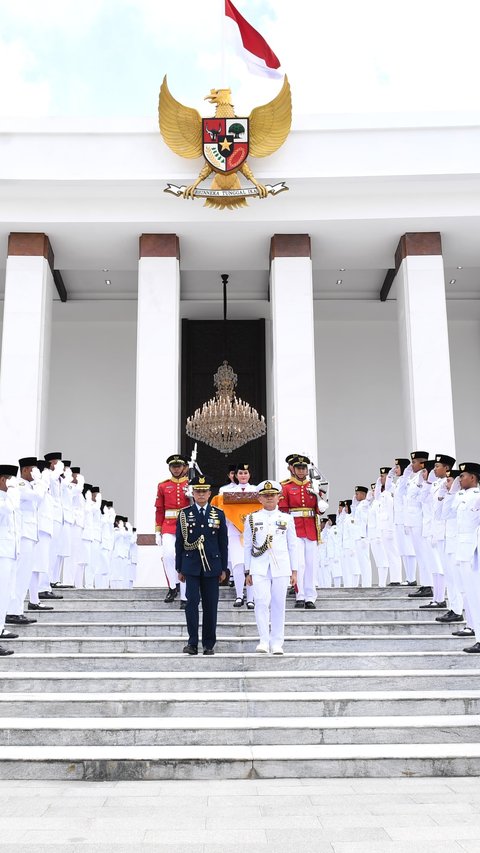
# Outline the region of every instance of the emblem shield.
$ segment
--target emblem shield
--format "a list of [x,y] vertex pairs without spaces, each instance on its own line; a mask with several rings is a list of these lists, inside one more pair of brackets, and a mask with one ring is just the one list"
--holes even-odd
[[203,142],[203,152],[205,158],[215,171],[223,173],[235,172],[240,168],[247,158],[249,149],[249,118],[202,118]]

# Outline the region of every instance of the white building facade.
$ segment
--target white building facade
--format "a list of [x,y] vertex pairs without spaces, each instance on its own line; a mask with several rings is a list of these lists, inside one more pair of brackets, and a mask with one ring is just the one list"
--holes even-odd
[[117,509],[133,519],[141,537],[144,566],[153,559],[154,500],[157,481],[166,475],[165,457],[185,445],[181,417],[181,319],[222,319],[221,273],[229,273],[229,320],[266,320],[268,475],[283,478],[287,452],[309,452],[331,481],[333,500],[349,497],[356,482],[371,483],[380,467],[419,448],[480,460],[480,402],[476,387],[480,356],[480,120],[454,125],[446,118],[432,127],[416,127],[406,118],[395,128],[317,123],[294,127],[286,145],[272,158],[250,164],[262,182],[286,181],[290,191],[231,212],[206,209],[200,199],[187,202],[162,192],[168,181],[188,183],[202,164],[174,157],[152,125],[80,126],[50,120],[36,126],[0,128],[0,236],[2,343],[0,367],[0,444],[2,461],[10,463],[20,456],[60,449],[102,487],[103,496],[114,498]]

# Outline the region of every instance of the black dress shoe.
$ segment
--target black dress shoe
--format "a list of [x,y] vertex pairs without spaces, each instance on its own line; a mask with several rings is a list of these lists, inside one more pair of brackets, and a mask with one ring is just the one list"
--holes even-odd
[[305,609],[307,609],[311,610],[316,609],[316,606],[314,602],[306,601],[304,607],[305,605]]
[[175,589],[169,589],[166,596],[165,595],[164,603],[169,603],[173,602],[176,598],[178,594],[177,590]]
[[390,586],[400,586],[401,584],[401,582],[391,582],[387,585]]
[[192,655],[197,655],[198,653],[198,648],[189,644],[188,644],[183,647],[183,653],[194,656]]
[[465,627],[465,628],[452,632],[452,636],[463,637],[471,637],[475,636],[475,634],[474,630],[468,627]]
[[7,615],[5,619],[5,624],[24,625],[33,624],[37,622],[37,620],[26,616],[22,614],[23,615]]
[[473,646],[464,648],[463,651],[467,653],[471,653],[474,654],[479,653],[480,655],[480,642],[476,642]]
[[425,597],[431,598],[433,595],[433,591],[430,586],[424,587],[426,586],[420,586],[416,592],[407,594],[409,598],[427,598]]
[[417,581],[415,580],[413,581],[408,581],[407,580],[406,585],[412,587],[416,587],[417,585]]
[[295,603],[295,609],[305,609],[305,601],[303,600],[297,600]]
[[423,605],[419,606],[419,609],[447,609],[447,605],[445,601],[439,603],[434,601],[432,601],[427,605]]
[[211,656],[215,654],[214,649],[204,648],[203,651],[203,655],[206,656]]
[[447,623],[463,622],[464,620],[463,615],[456,614],[450,609],[446,614],[436,617],[435,620],[440,623]]
[[39,599],[44,600],[53,600],[55,599],[62,600],[64,596],[56,594],[50,591],[44,591],[39,593]]
[[0,646],[0,656],[8,656],[13,654],[14,653],[13,650],[4,648],[5,647]]
[[59,582],[55,583],[51,583],[50,585],[52,589],[73,589],[76,588],[72,585],[62,584]]
[[18,639],[19,635],[9,631],[5,629],[4,628],[0,634],[0,639],[7,640]]
[[233,605],[234,608],[238,608],[243,607],[244,603],[243,597],[237,597]]
[[36,604],[29,602],[28,605],[28,610],[41,611],[53,611],[54,609],[55,608],[42,604]]

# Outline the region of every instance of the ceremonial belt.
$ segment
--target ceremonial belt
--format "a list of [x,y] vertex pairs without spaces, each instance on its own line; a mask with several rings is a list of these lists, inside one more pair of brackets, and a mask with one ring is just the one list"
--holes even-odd
[[302,508],[295,508],[290,510],[290,515],[294,517],[294,518],[299,517],[314,517],[316,513],[314,509]]
[[166,510],[164,515],[165,519],[173,518],[177,518],[180,512],[180,509],[173,509],[169,510]]

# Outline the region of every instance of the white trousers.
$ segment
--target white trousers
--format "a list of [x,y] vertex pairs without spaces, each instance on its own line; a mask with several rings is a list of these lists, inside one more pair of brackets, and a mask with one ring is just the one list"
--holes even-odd
[[316,540],[311,540],[301,537],[297,537],[298,548],[297,587],[298,591],[296,597],[297,600],[301,600],[315,602],[317,597],[316,590],[316,580],[318,553],[318,545]]
[[370,556],[369,542],[366,538],[362,538],[355,541],[355,551],[360,571],[362,582],[362,588],[371,587],[372,585],[372,568]]
[[467,624],[475,631],[475,640],[480,643],[480,573],[478,569],[474,571],[472,562],[459,562],[457,564],[460,586],[465,598]]
[[443,562],[449,606],[452,611],[458,615],[462,614],[464,605],[458,569],[455,560],[454,553],[447,551],[445,541],[436,543],[439,550],[439,555]]
[[289,583],[289,576],[272,577],[270,567],[266,576],[253,575],[253,583],[255,602],[255,615],[260,641],[271,646],[283,646],[285,618],[286,594]]
[[[233,567],[233,576],[236,594],[237,598],[242,598],[243,594],[243,590],[245,582],[244,565],[243,563],[237,564]],[[247,603],[254,600],[253,586],[246,585],[246,595]]]
[[400,554],[398,550],[393,530],[389,530],[381,531],[381,535],[382,543],[386,552],[389,569],[390,582],[400,583],[402,579],[402,564]]
[[50,541],[49,570],[49,576],[51,583],[55,583],[59,582],[60,578],[62,559],[60,556],[62,536],[63,536],[63,527],[62,523],[58,521],[53,521],[53,534]]
[[421,524],[414,526],[407,526],[407,531],[410,533],[414,547],[419,571],[419,581],[421,586],[433,587],[432,569],[429,560],[430,555],[427,549],[425,538],[422,535]]
[[343,583],[344,587],[358,587],[360,578],[360,568],[357,560],[355,551],[351,550],[344,550],[342,556]]
[[0,557],[0,631],[3,630],[5,622],[5,618],[10,600],[12,591],[16,560],[5,557]]
[[163,565],[168,587],[171,589],[175,590],[178,579],[175,567],[175,540],[176,538],[174,534],[165,533],[162,534],[163,556]]
[[34,540],[22,537],[19,556],[16,562],[15,583],[7,611],[9,615],[22,615],[24,611],[24,602],[33,572],[33,560],[34,550],[36,543]]

